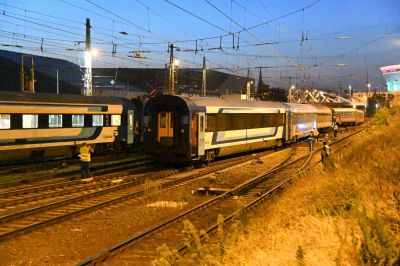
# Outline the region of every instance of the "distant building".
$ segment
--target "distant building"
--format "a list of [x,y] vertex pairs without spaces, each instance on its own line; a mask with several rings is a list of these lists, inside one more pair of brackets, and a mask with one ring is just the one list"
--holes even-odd
[[387,84],[388,92],[400,92],[400,65],[392,65],[390,66],[381,67],[380,69],[381,71],[382,72]]

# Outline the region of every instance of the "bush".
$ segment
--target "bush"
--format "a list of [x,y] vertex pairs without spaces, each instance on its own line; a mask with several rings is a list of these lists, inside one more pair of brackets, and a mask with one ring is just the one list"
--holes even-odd
[[375,214],[374,214],[372,218],[368,217],[365,210],[359,215],[358,223],[361,229],[362,233],[361,245],[359,251],[360,258],[363,263],[371,265],[399,265],[400,261],[400,255],[398,251],[400,250],[400,245],[396,242],[395,238],[391,235],[391,231],[387,228],[381,219]]
[[388,121],[387,119],[389,115],[389,109],[385,107],[380,109],[379,109],[376,114],[374,118],[374,124],[381,125],[388,125]]

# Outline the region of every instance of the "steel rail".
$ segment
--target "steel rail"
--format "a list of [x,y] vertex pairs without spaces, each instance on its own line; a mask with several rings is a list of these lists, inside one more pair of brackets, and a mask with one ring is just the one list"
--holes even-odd
[[[244,206],[243,208],[238,210],[234,213],[227,217],[225,217],[223,221],[219,224],[217,223],[207,229],[204,234],[200,235],[200,239],[204,239],[205,236],[215,232],[221,224],[225,225],[231,221],[237,214],[243,211],[248,211],[256,206],[268,198],[268,196],[289,182],[293,180],[293,179],[304,171],[310,169],[322,161],[321,159],[317,160],[314,164],[307,165],[313,155],[318,151],[322,150],[322,147],[315,150],[310,153],[310,156],[306,163],[296,172],[292,175],[284,179],[271,188],[265,192],[260,196]],[[356,131],[340,139],[333,141],[332,144],[335,145],[361,132],[366,129],[362,128],[362,129]],[[188,248],[188,245],[183,245],[176,250],[182,254],[186,252]],[[334,153],[348,146],[351,142],[348,142],[334,150],[332,153]]]
[[[124,201],[143,195],[146,189],[143,189],[132,193],[99,203],[93,206],[85,207],[81,209],[36,223],[28,225],[24,227],[7,232],[0,235],[0,241],[3,241],[18,235],[33,231],[33,230],[47,226],[85,214],[93,211],[102,208]],[[70,204],[79,202],[83,199],[87,199],[124,189],[135,185],[139,185],[143,184],[144,180],[134,181],[114,186],[106,189],[75,197],[62,201],[55,202],[23,211],[18,213],[0,217],[0,223],[4,223],[10,221],[38,213],[50,210]],[[168,180],[162,183],[156,185],[163,189],[186,182],[191,181],[203,176],[208,175],[213,172],[221,170],[238,164],[239,162],[243,162],[254,159],[260,156],[247,155],[243,157],[232,159],[227,162],[225,162],[211,166],[205,171],[172,180]],[[167,176],[163,174],[150,179],[153,180],[157,180]],[[180,170],[172,170],[175,174]]]
[[[79,180],[74,180],[70,181],[62,181],[62,182],[46,184],[24,188],[16,190],[11,190],[4,192],[0,193],[0,198],[5,198],[13,196],[17,196],[23,194],[33,193],[43,191],[49,190],[57,188],[69,187],[72,185],[76,184],[80,184],[82,182]],[[137,162],[135,162],[129,165],[130,168],[132,168],[136,169],[136,167],[140,167],[153,163],[152,159],[147,161]],[[99,176],[99,178],[107,178],[107,174],[106,176]],[[1,202],[0,205],[1,207]]]
[[[259,197],[249,203],[242,209],[238,210],[231,215],[224,219],[223,223],[230,221],[238,212],[252,208],[264,200],[272,193],[290,181],[296,176],[303,171],[310,168],[312,166],[307,166],[315,153],[323,148],[319,148],[310,152],[309,154],[279,166],[270,170],[266,173],[256,177],[227,192],[193,208],[184,213],[183,213],[168,220],[163,223],[149,228],[133,236],[126,240],[100,252],[91,257],[84,260],[78,263],[78,266],[95,264],[104,261],[107,257],[111,257],[118,253],[122,249],[133,244],[142,238],[158,231],[162,228],[174,223],[183,218],[220,200],[227,197],[237,195],[244,193],[253,187],[261,183],[289,165],[292,165],[305,159],[307,159],[298,170],[293,174],[277,183],[271,188],[265,192]],[[363,130],[360,130],[347,136],[342,139],[332,142],[333,145],[348,138],[353,135],[358,133]],[[216,224],[210,228],[205,232],[209,233],[216,230],[220,225]],[[179,252],[183,252],[189,247],[185,245],[177,249]],[[204,237],[205,235],[200,236]]]
[[[22,184],[23,185],[29,183],[56,178],[62,178],[66,176],[71,175],[79,174],[80,170],[78,169],[73,169],[75,170],[71,170],[60,173],[56,173],[53,175],[44,176],[40,176],[22,179],[17,180],[8,182],[0,183],[0,188],[14,187]],[[141,157],[129,159],[128,160],[113,162],[108,162],[104,164],[100,165],[95,165],[91,167],[94,175],[98,175],[98,172],[103,171],[101,170],[105,171],[113,167],[117,167],[119,166],[123,167],[124,165],[128,165],[132,163],[136,163],[147,159],[149,158],[145,156],[141,156]]]
[[[97,264],[95,263],[103,261],[108,257],[112,257],[117,253],[123,248],[127,246],[131,245],[135,242],[149,235],[158,231],[167,226],[172,224],[193,213],[202,209],[206,208],[211,205],[227,197],[231,197],[235,196],[233,192],[242,187],[239,184],[239,186],[199,205],[192,208],[191,209],[157,225],[156,225],[136,234],[128,239],[109,248],[104,250],[97,254],[78,263],[79,266],[86,265]],[[294,154],[291,152],[288,158],[283,161],[286,161]],[[278,164],[279,167],[282,163]]]

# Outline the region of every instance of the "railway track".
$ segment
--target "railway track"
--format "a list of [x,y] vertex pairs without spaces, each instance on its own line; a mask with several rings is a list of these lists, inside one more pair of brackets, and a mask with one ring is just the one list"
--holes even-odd
[[[321,149],[316,149],[315,151],[294,160],[285,163],[272,169],[266,173],[256,177],[236,187],[221,195],[195,207],[188,211],[172,218],[165,222],[161,223],[135,235],[125,241],[111,247],[79,263],[78,265],[91,265],[104,263],[108,265],[151,265],[151,261],[158,257],[156,249],[163,244],[167,244],[169,248],[176,249],[179,253],[184,254],[189,248],[187,241],[184,241],[183,226],[180,222],[187,220],[199,230],[204,230],[209,234],[215,232],[220,225],[218,223],[218,215],[225,217],[222,223],[225,224],[233,220],[239,213],[247,211],[254,207],[267,198],[272,193],[291,181],[294,177],[304,170],[308,168],[313,154],[315,154]],[[361,131],[360,130],[342,139],[334,141],[331,145],[336,145],[351,136]],[[237,199],[238,195],[242,199],[239,205]],[[205,234],[199,237],[204,238]]]
[[[97,189],[91,188],[91,190],[96,190],[89,192],[85,191],[77,196],[42,205],[5,215],[0,217],[0,242],[21,234],[27,233],[38,229],[47,226],[61,222],[93,211],[98,209],[113,205],[144,195],[149,186],[154,187],[165,188],[188,182],[209,174],[256,158],[271,152],[263,152],[256,156],[250,155],[214,163],[208,167],[199,172],[181,177],[175,177],[179,170],[167,170],[163,172],[154,174],[150,177],[144,177],[136,179],[137,176],[125,176],[121,183],[106,187],[98,187]],[[146,180],[151,180],[151,184],[146,183]],[[40,194],[35,197],[41,197]],[[90,188],[89,184],[87,188]]]
[[[163,243],[167,243],[171,247],[176,247],[178,242],[182,241],[182,227],[176,223],[188,219],[192,222],[196,220],[193,224],[199,225],[201,223],[209,224],[214,222],[219,214],[225,215],[230,212],[232,208],[237,209],[237,194],[233,194],[234,191],[238,191],[239,186],[221,195],[216,197],[166,221],[137,234],[126,241],[115,246],[80,263],[77,265],[88,265],[106,261],[112,265],[130,264],[135,265],[148,265],[157,256],[155,249]],[[295,148],[293,148],[289,156],[273,169],[281,167],[294,155]],[[255,182],[253,179],[242,184],[245,188],[251,182]],[[128,250],[122,254],[118,253],[122,250]],[[204,225],[196,228],[204,228]]]
[[[79,165],[75,165],[72,169],[64,170],[60,170],[56,173],[48,174],[44,174],[42,173],[33,177],[15,180],[13,181],[0,183],[0,193],[4,192],[8,190],[15,190],[16,187],[20,189],[29,187],[33,182],[37,186],[46,184],[50,182],[54,182],[54,179],[58,179],[62,180],[68,178],[72,176],[79,176],[80,172]],[[91,168],[93,177],[94,176],[102,175],[118,171],[128,170],[132,168],[132,164],[143,163],[154,163],[154,161],[148,159],[148,157],[142,155],[140,156],[135,156],[134,158],[130,158],[121,160],[104,162],[98,163],[93,163]]]

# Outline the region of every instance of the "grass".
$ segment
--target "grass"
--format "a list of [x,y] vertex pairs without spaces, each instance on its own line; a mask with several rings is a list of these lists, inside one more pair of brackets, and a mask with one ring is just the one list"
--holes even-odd
[[[300,177],[280,195],[271,197],[271,201],[257,209],[257,213],[244,217],[238,217],[238,222],[229,228],[219,230],[217,237],[219,241],[218,248],[208,254],[206,260],[203,252],[208,248],[198,243],[193,251],[195,264],[200,265],[334,265],[400,265],[400,117],[400,106],[397,105],[390,109],[381,109],[367,126],[367,130],[353,140],[350,146],[331,157],[336,167],[335,171],[325,171],[321,165]],[[195,227],[187,231],[195,232]],[[195,233],[191,239],[195,239]]]

